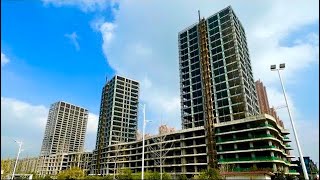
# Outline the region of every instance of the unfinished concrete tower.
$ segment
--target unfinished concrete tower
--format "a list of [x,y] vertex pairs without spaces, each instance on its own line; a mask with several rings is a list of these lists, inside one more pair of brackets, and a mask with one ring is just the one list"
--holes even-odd
[[203,78],[201,72],[201,60],[202,56],[199,50],[202,42],[200,38],[199,26],[203,24],[205,29],[208,52],[207,55],[210,60],[211,86],[213,113],[215,117],[214,123],[226,122],[245,118],[259,113],[259,108],[249,55],[246,39],[245,32],[240,22],[231,7],[228,7],[209,17],[202,22],[194,24],[185,29],[180,32],[178,37],[179,41],[180,88],[181,96],[181,106],[182,128],[191,128],[205,125],[204,118],[204,112],[205,108],[204,100],[205,88]]
[[138,105],[139,83],[136,81],[123,77],[116,75],[111,80],[107,82],[102,91],[100,111],[98,128],[96,144],[96,148],[94,154],[94,164],[98,167],[96,167],[100,173],[101,166],[101,162],[103,162],[103,155],[104,151],[107,146],[121,142],[128,142],[136,140],[136,136],[138,116]]
[[51,105],[46,126],[44,137],[43,141],[40,155],[43,156],[60,153],[66,153],[77,152],[83,150],[86,129],[88,117],[88,110],[84,108],[65,102],[60,101]]

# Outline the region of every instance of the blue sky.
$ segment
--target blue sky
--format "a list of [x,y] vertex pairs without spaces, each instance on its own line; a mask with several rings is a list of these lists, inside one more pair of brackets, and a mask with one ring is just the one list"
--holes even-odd
[[[260,79],[266,84],[271,106],[279,106],[284,104],[279,82],[276,74],[269,71],[269,65],[285,62],[288,67],[282,72],[296,123],[304,153],[319,162],[319,66],[319,27],[318,4],[316,0],[305,3],[301,1],[285,2],[271,1],[260,3],[229,1],[191,1],[187,4],[177,0],[170,6],[161,1],[120,1],[96,0],[88,1],[77,0],[11,1],[1,1],[1,124],[1,157],[14,156],[17,146],[12,139],[22,139],[25,143],[25,150],[21,156],[33,156],[38,154],[41,146],[48,109],[52,103],[62,100],[85,107],[90,111],[85,147],[91,151],[94,147],[101,92],[106,76],[110,78],[116,73],[139,80],[141,84],[140,101],[147,103],[147,118],[154,121],[147,126],[147,132],[155,133],[161,118],[170,126],[180,129],[180,108],[177,37],[178,32],[197,21],[197,10],[200,9],[203,16],[207,17],[230,4],[246,30],[255,80]],[[278,112],[291,132],[291,128],[286,110],[282,109]],[[142,124],[139,118],[139,130]],[[247,7],[251,6],[250,13]]]

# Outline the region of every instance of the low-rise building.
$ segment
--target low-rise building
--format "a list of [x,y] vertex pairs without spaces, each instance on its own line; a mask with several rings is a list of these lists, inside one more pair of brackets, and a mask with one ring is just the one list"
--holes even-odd
[[[289,167],[293,166],[290,159],[294,157],[287,153],[292,149],[289,143],[290,141],[288,137],[289,131],[281,127],[272,116],[266,114],[262,114],[239,120],[215,124],[216,132],[216,142],[218,162],[222,172],[234,172],[243,171],[266,170],[274,173],[283,171],[287,174],[293,174],[298,175],[298,173],[289,171]],[[160,159],[165,159],[162,164],[163,172],[174,174],[186,174],[189,178],[203,170],[208,168],[208,159],[204,126],[194,128],[190,128],[152,136],[145,139],[145,171],[149,170],[160,172],[159,155],[161,151],[163,155]],[[125,167],[130,169],[134,172],[140,172],[142,167],[142,140],[111,145],[103,149],[100,161],[100,172],[97,171],[96,164],[97,164],[96,151],[94,151],[91,174],[104,174],[102,175],[117,173],[117,169]],[[162,143],[155,139],[163,139]]]
[[75,152],[71,153],[65,153],[55,154],[44,156],[40,156],[38,163],[38,174],[41,176],[47,176],[45,175],[56,176],[60,171],[64,170],[69,169],[72,167],[77,167],[82,168],[86,175],[87,174],[89,173],[89,169],[91,165],[92,157],[92,152]]
[[[319,170],[318,170],[317,166],[310,157],[304,157],[304,160],[307,171],[309,178],[310,179],[315,179],[317,178],[319,174]],[[292,163],[298,165],[292,169],[294,169],[294,170],[298,172],[302,175],[303,175],[303,172],[300,160],[300,157],[299,160],[292,161]]]

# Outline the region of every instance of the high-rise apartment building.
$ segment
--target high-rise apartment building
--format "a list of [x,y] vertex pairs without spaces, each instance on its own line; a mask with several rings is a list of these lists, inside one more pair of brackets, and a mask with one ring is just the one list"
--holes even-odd
[[127,78],[116,75],[104,86],[102,92],[100,110],[98,130],[98,134],[96,144],[96,150],[101,142],[105,145],[110,145],[120,141],[127,142],[136,140],[136,135],[138,115],[138,100],[139,84],[137,81],[131,80]]
[[44,138],[43,141],[40,155],[43,156],[61,153],[66,153],[77,152],[83,150],[84,143],[87,123],[88,117],[88,110],[84,108],[67,103],[67,102],[60,101],[51,105],[45,130]]
[[[211,87],[213,107],[213,113],[215,117],[215,123],[227,122],[244,118],[259,113],[258,103],[249,54],[246,40],[245,31],[230,5],[228,7],[211,16],[205,20],[205,28],[207,48],[209,49],[208,55],[210,59],[211,81]],[[204,86],[201,75],[200,56],[199,22],[179,32],[179,55],[180,77],[181,106],[182,126],[183,129],[201,126],[205,125],[204,118],[203,88]]]
[[93,166],[100,171],[101,165],[107,163],[104,161],[105,157],[104,154],[107,147],[113,144],[121,142],[130,142],[136,140],[137,125],[138,117],[138,107],[139,85],[137,81],[116,75],[109,81],[106,84],[103,88],[102,92],[100,110],[98,129],[96,143],[96,147],[94,153],[94,159]]

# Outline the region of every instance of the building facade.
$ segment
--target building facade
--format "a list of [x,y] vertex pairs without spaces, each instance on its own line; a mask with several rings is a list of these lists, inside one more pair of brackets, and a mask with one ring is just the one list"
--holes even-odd
[[116,143],[123,142],[128,142],[135,141],[137,132],[138,110],[139,86],[138,82],[127,78],[116,75],[109,81],[106,84],[103,88],[102,92],[100,109],[98,129],[96,142],[96,146],[94,152],[94,156],[97,156],[98,162],[97,166],[100,166],[100,160],[98,159],[103,159],[104,154],[103,150],[106,147]]
[[60,101],[51,105],[45,130],[44,138],[43,141],[40,156],[43,156],[60,153],[65,153],[78,152],[82,150],[84,145],[85,136],[88,117],[88,110],[84,108],[67,103],[67,102]]
[[[271,116],[266,114],[262,114],[235,121],[225,122],[216,124],[216,136],[218,155],[218,163],[222,172],[237,172],[241,171],[246,172],[256,170],[266,170],[273,172],[283,171],[287,174],[299,174],[289,170],[292,165],[290,162],[291,155],[287,153],[291,148],[289,144],[290,141],[287,136],[290,133],[277,124],[275,119]],[[189,178],[203,170],[207,169],[208,163],[206,148],[205,130],[203,126],[191,128],[156,135],[145,138],[145,172],[147,170],[160,172],[159,156],[157,156],[159,150],[159,143],[156,139],[163,138],[162,144],[164,144],[161,150],[165,155],[160,158],[164,159],[162,166],[164,171],[173,175],[184,174]],[[134,172],[141,172],[142,158],[142,140],[135,141],[111,145],[105,148],[100,171],[98,171],[96,165],[92,166],[90,174],[102,174],[104,175],[116,173],[121,168],[129,168]],[[93,164],[96,164],[97,158],[93,156]]]
[[[232,121],[244,118],[253,115],[258,114],[259,110],[249,53],[246,40],[245,31],[237,17],[230,6],[211,16],[205,20],[205,25],[206,41],[209,52],[211,76],[213,109],[214,109],[215,123]],[[200,56],[200,43],[198,27],[200,23],[196,23],[181,31],[178,36],[180,77],[181,106],[182,128],[190,128],[204,125],[204,116],[203,112],[204,108],[203,101],[203,83],[201,75]]]

